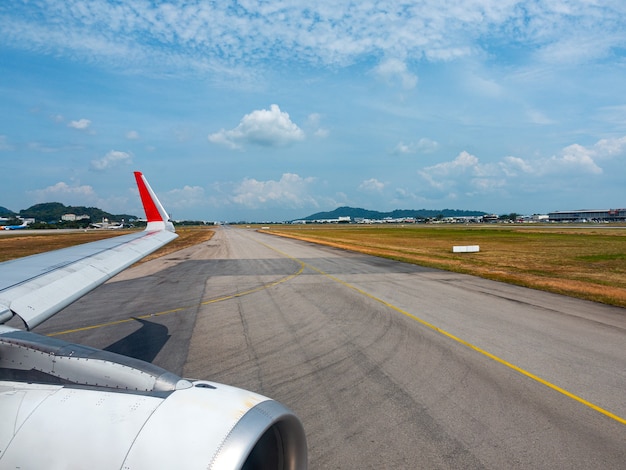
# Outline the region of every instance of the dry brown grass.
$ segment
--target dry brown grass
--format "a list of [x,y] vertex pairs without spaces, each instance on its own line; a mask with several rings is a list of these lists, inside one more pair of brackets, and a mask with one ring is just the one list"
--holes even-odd
[[155,252],[138,262],[140,263],[145,262],[182,249],[192,246],[211,239],[215,233],[213,229],[201,226],[185,226],[177,229],[176,233],[179,235],[177,239],[161,248]]
[[[121,235],[130,232],[129,230],[117,230],[113,231],[99,230],[76,231],[59,233],[51,230],[47,231],[42,231],[14,234],[3,234],[0,238],[0,262],[12,259],[62,248],[90,242]],[[177,228],[178,238],[142,260],[147,261],[210,239],[215,232],[209,228],[198,226]]]
[[[442,269],[476,275],[487,278],[623,307],[626,307],[626,227],[612,227],[498,226],[431,226],[417,225],[413,226],[273,226],[269,232],[369,254]],[[452,253],[452,245],[480,245],[480,253]]]
[[[573,228],[498,226],[488,227],[425,226],[420,225],[403,227],[307,226],[272,226],[270,232],[351,250],[437,268],[476,275],[487,278],[605,303],[626,308],[626,228]],[[16,258],[119,235],[128,232],[91,230],[66,233],[50,231],[0,235],[0,262]],[[206,227],[182,227],[177,230],[179,237],[142,261],[152,259],[210,239],[215,231]],[[480,253],[452,254],[452,245],[480,245]]]

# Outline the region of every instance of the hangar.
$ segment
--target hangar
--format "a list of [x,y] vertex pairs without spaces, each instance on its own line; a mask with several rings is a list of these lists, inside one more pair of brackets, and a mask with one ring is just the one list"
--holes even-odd
[[605,210],[585,210],[559,211],[551,212],[548,214],[550,222],[581,222],[585,221],[610,222],[622,222],[626,221],[626,209],[609,209]]

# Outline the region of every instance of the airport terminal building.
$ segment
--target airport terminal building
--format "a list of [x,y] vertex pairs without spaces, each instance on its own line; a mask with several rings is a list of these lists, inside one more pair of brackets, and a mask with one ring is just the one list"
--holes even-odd
[[554,222],[626,222],[626,209],[608,209],[606,210],[586,210],[564,211],[549,212],[549,221]]

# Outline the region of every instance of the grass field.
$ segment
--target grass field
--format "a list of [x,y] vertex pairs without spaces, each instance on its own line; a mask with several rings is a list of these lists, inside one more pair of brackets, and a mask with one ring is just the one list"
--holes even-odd
[[[95,230],[64,232],[60,233],[53,230],[40,230],[42,231],[14,232],[0,236],[0,262],[12,259],[62,248],[129,233],[129,230]],[[144,262],[210,239],[215,232],[209,228],[190,226],[177,229],[178,238],[139,262]]]
[[[525,226],[509,225],[467,226],[445,225],[370,226],[336,225],[272,226],[269,232],[374,255],[452,271],[460,272],[622,307],[626,307],[626,227],[604,226],[575,227],[569,226]],[[0,238],[0,262],[6,260],[118,235],[126,232],[118,231],[89,230],[85,232],[57,233],[53,231],[3,234]],[[180,227],[177,232],[180,237],[143,260],[151,259],[210,239],[214,232],[208,227]],[[480,245],[480,253],[452,253],[453,245]]]
[[[369,226],[337,225],[271,226],[270,232],[369,254],[452,271],[477,275],[482,277],[618,306],[626,308],[626,227],[606,226],[583,226],[485,225],[469,226],[420,224],[400,226],[377,225]],[[479,253],[452,253],[453,245],[480,245]]]

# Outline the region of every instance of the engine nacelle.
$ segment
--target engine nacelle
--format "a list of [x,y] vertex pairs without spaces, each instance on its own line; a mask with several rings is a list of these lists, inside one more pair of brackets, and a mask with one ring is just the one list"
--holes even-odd
[[[266,397],[241,389],[212,382],[185,380],[153,365],[118,355],[24,332],[5,329],[0,334],[0,372],[5,380],[0,383],[0,468],[19,468],[166,469],[176,468],[201,469],[307,469],[307,450],[305,434],[300,420],[285,406]],[[87,383],[77,383],[71,378],[84,376],[75,373],[74,366],[79,370],[97,370],[100,376],[91,375]],[[37,376],[37,383],[29,382],[28,376]]]

